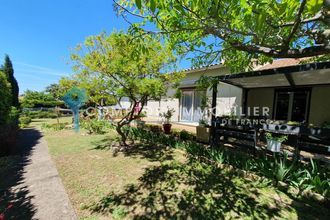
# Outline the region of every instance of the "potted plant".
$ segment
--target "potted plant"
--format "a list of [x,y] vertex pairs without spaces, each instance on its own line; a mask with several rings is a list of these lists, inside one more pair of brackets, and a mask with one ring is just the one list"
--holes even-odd
[[162,118],[163,122],[163,129],[165,134],[169,134],[171,133],[171,129],[172,125],[170,122],[171,118],[172,118],[173,114],[175,111],[174,109],[168,109],[166,112],[160,113],[160,117]]
[[267,145],[267,149],[273,152],[280,152],[282,142],[286,141],[288,138],[288,136],[287,135],[273,136],[272,133],[267,132],[266,135]]
[[205,119],[201,119],[199,122],[199,124],[196,128],[196,139],[201,142],[205,143],[209,143],[210,131],[210,127],[208,123]]

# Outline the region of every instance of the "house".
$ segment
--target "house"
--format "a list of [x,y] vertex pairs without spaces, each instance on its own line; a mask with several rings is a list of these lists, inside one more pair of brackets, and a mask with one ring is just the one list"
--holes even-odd
[[[230,74],[229,69],[221,64],[212,65],[207,67],[186,70],[186,76],[180,84],[179,88],[181,92],[181,97],[174,97],[176,90],[169,90],[166,97],[162,97],[160,101],[149,101],[147,104],[147,111],[148,117],[158,118],[159,111],[164,111],[168,108],[174,108],[175,112],[172,118],[174,122],[191,124],[196,125],[201,118],[200,110],[201,108],[201,98],[205,93],[209,101],[209,105],[215,109],[216,116],[229,115],[242,116],[251,114],[251,109],[259,108],[259,110],[267,107],[267,118],[277,120],[304,122],[318,126],[330,121],[330,62],[302,64],[300,64],[300,60],[292,59],[280,59],[264,66],[256,67],[254,71],[234,74]],[[215,77],[219,82],[216,90],[211,88],[206,91],[197,91],[195,82],[203,75]]]

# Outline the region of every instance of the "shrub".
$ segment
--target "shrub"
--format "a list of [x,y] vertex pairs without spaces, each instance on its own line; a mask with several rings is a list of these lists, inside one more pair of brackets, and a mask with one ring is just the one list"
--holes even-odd
[[30,117],[31,119],[44,118],[57,118],[57,114],[53,111],[44,111],[38,110],[40,111],[24,111],[23,115]]
[[3,126],[7,123],[9,114],[10,114],[11,108],[12,99],[11,94],[11,90],[10,83],[8,82],[4,73],[0,71],[0,113],[0,126]]
[[81,121],[81,127],[87,130],[89,134],[103,134],[109,131],[111,126],[110,122],[105,120],[91,119],[87,120]]
[[20,116],[19,119],[19,124],[20,128],[24,128],[26,127],[31,123],[32,119],[30,117],[26,116],[22,115],[24,116]]
[[46,130],[50,130],[57,131],[65,129],[69,124],[70,123],[65,122],[67,123],[61,123],[51,124],[43,123],[41,126],[42,129]]

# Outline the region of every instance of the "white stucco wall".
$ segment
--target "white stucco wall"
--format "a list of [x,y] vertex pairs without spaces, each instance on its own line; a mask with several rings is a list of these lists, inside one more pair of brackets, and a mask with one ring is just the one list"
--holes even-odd
[[[224,115],[230,115],[233,111],[236,112],[237,108],[242,107],[242,89],[228,84],[223,83],[219,83],[218,87],[217,102],[217,116]],[[158,117],[159,112],[163,112],[167,110],[167,108],[172,108],[176,110],[173,116],[172,121],[180,121],[180,100],[174,97],[176,90],[174,89],[170,89],[167,93],[166,97],[162,97],[161,101],[149,101],[147,105],[148,113],[148,117]],[[192,89],[196,86],[195,82],[203,75],[208,76],[216,76],[230,73],[228,69],[224,67],[218,67],[213,69],[201,70],[195,70],[186,72],[186,76],[180,84],[179,89]],[[212,92],[210,88],[207,92],[207,96],[209,99],[209,104],[211,108]],[[158,111],[153,110],[158,107]]]

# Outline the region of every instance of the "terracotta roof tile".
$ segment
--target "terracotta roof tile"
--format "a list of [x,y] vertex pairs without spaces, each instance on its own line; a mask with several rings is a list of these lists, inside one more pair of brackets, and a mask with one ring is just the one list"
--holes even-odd
[[285,59],[281,59],[275,60],[271,63],[266,64],[262,66],[255,68],[255,70],[260,70],[271,69],[283,67],[290,66],[299,65],[300,63],[303,59],[298,59],[289,58]]

